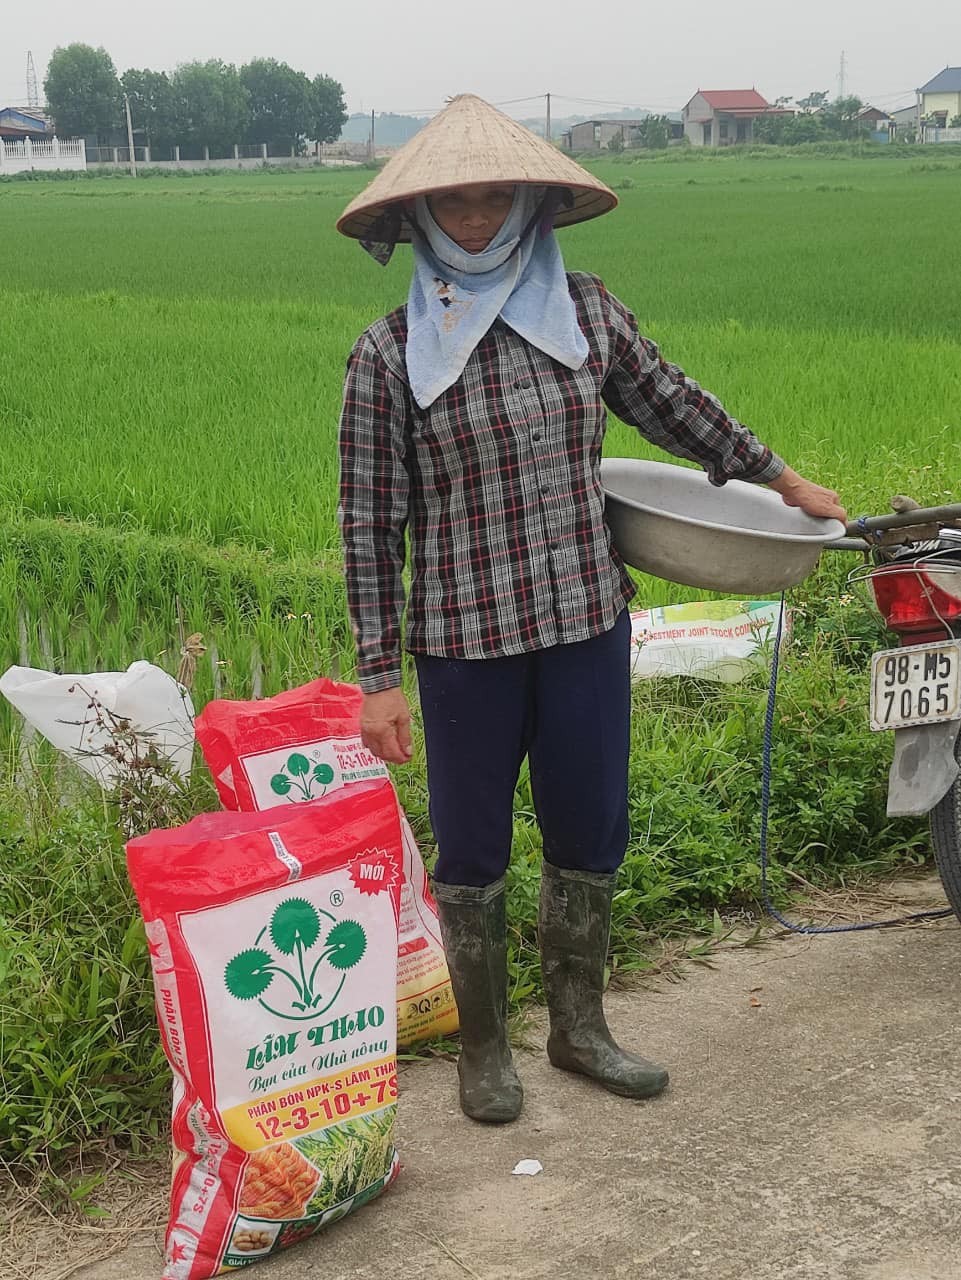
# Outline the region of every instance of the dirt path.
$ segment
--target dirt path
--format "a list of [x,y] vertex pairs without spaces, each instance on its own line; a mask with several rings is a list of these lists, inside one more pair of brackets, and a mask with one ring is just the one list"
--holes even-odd
[[[673,1086],[660,1100],[639,1104],[622,1101],[547,1066],[540,1026],[531,1037],[539,1049],[517,1055],[528,1096],[523,1117],[515,1126],[488,1130],[463,1119],[455,1105],[455,1067],[438,1059],[405,1071],[398,1138],[404,1169],[392,1192],[351,1220],[251,1273],[269,1280],[380,1280],[389,1275],[411,1280],[589,1280],[594,1277],[667,1280],[961,1280],[961,980],[961,930],[953,920],[933,926],[820,939],[783,938],[760,949],[725,952],[711,969],[693,969],[684,982],[609,997],[610,1020],[622,1039],[671,1065]],[[156,1239],[147,1234],[122,1254],[73,1273],[77,1280],[157,1280],[161,1267]],[[512,1177],[511,1169],[523,1157],[537,1158],[545,1168],[538,1177]],[[928,887],[935,906],[943,903],[934,884]]]

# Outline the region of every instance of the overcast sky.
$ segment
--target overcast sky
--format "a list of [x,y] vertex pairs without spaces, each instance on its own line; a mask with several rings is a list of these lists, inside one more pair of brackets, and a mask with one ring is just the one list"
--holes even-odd
[[[180,62],[215,57],[239,64],[257,56],[272,56],[310,74],[326,73],[343,83],[349,110],[420,111],[439,108],[447,97],[466,90],[498,103],[553,92],[555,116],[630,106],[677,111],[698,88],[756,88],[769,99],[824,89],[836,96],[842,50],[847,58],[845,89],[888,109],[913,99],[913,90],[947,65],[961,65],[961,5],[958,0],[926,0],[921,5],[889,0],[688,0],[682,5],[615,0],[594,4],[578,0],[475,0],[446,6],[439,0],[346,0],[338,4],[314,0],[174,0],[148,7],[122,0],[45,0],[6,6],[0,25],[0,106],[26,102],[26,54],[33,51],[41,89],[47,61],[54,47],[78,41],[107,48],[119,73],[130,67],[170,70]],[[537,115],[544,108],[535,102],[506,106],[513,115]]]

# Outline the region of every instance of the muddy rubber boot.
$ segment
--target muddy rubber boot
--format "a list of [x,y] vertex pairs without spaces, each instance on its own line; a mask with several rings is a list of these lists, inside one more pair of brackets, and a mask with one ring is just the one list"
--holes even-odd
[[550,1032],[547,1049],[549,1060],[556,1067],[590,1077],[614,1094],[636,1099],[651,1098],[665,1089],[669,1078],[666,1069],[620,1048],[613,1040],[604,1016],[602,1000],[605,966],[608,948],[614,876],[560,869],[543,862],[538,928],[543,980],[550,1016]]
[[516,1120],[522,1108],[523,1090],[513,1065],[508,1038],[505,889],[503,879],[483,889],[434,883],[433,889],[438,908],[442,935],[460,1020],[461,1052],[458,1062],[461,1108],[468,1117],[481,1122],[504,1123]]

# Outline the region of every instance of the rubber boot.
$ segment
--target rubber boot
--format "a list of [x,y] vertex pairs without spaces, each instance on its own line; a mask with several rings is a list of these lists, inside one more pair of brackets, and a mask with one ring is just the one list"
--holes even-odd
[[480,888],[433,883],[434,894],[438,907],[442,936],[460,1020],[461,1052],[458,1062],[461,1108],[468,1117],[481,1122],[504,1123],[516,1120],[522,1108],[523,1090],[513,1065],[507,1027],[507,976],[505,891],[503,878],[488,887]]
[[669,1078],[666,1069],[622,1049],[614,1042],[604,1016],[602,1000],[605,966],[608,949],[614,876],[561,869],[543,862],[538,928],[543,982],[551,1018],[547,1054],[553,1066],[590,1077],[614,1094],[636,1099],[653,1097],[666,1087]]

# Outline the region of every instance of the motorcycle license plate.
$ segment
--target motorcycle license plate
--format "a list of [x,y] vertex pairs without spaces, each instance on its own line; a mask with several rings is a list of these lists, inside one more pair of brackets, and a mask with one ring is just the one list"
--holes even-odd
[[871,729],[876,731],[937,723],[961,718],[961,640],[913,646],[873,654],[870,707]]

